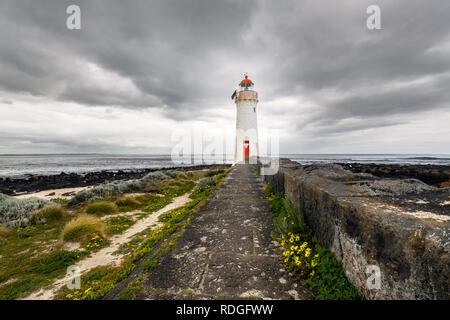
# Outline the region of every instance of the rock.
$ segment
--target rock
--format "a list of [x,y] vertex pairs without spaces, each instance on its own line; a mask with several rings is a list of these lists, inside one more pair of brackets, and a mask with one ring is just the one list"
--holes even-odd
[[12,179],[10,178],[0,179],[0,192],[9,195],[15,195],[19,193],[30,193],[43,190],[78,187],[90,186],[102,183],[111,182],[117,180],[127,180],[140,179],[149,172],[172,169],[177,170],[200,170],[208,168],[227,168],[231,165],[196,165],[198,166],[184,167],[172,167],[130,170],[109,171],[103,170],[98,172],[78,173],[69,173],[62,172],[56,175],[44,176],[31,175],[27,178],[22,178]]

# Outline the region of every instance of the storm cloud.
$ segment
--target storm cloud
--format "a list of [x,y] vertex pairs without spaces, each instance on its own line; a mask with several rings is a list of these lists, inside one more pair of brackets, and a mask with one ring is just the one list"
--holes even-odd
[[[0,5],[0,152],[71,150],[75,152],[98,150],[111,152],[128,151],[151,152],[155,150],[142,143],[139,131],[129,129],[126,143],[118,137],[107,139],[111,126],[126,127],[125,119],[148,115],[148,126],[143,130],[154,147],[158,136],[159,148],[170,147],[170,131],[179,125],[234,126],[234,106],[229,97],[244,73],[248,72],[260,93],[259,114],[262,126],[283,131],[282,153],[345,152],[398,152],[450,153],[450,132],[447,123],[450,118],[450,2],[446,0],[406,0],[290,1],[238,0],[119,1],[3,0]],[[366,27],[367,7],[372,3],[381,7],[382,30],[370,30]],[[72,3],[81,7],[81,30],[68,30],[66,9]],[[41,122],[47,117],[56,123],[65,118],[82,117],[84,122],[70,122],[74,128],[60,135],[61,127],[49,128]],[[389,129],[402,148],[386,144],[386,133]],[[36,109],[36,121],[22,121],[25,112],[32,109]],[[79,137],[88,138],[88,131],[94,132],[97,138],[84,142]],[[161,124],[166,124],[165,139],[161,135]],[[58,106],[73,109],[55,112]],[[82,124],[90,122],[89,130]]]

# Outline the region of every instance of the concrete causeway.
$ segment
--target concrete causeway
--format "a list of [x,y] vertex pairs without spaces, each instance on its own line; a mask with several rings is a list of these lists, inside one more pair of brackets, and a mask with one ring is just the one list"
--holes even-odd
[[272,214],[268,209],[269,204],[262,193],[263,185],[261,178],[254,173],[255,166],[238,164],[229,173],[226,181],[216,192],[212,199],[203,206],[179,239],[175,247],[168,253],[161,257],[157,266],[149,271],[148,277],[144,283],[144,290],[137,295],[137,299],[292,299],[309,299],[308,291],[291,277],[281,261],[280,247],[272,238],[273,227]]

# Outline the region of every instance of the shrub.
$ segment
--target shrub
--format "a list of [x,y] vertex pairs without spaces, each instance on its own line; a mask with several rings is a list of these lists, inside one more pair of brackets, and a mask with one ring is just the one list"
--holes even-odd
[[116,213],[118,210],[117,206],[113,203],[108,202],[104,201],[100,201],[98,202],[92,203],[87,206],[85,210],[87,214],[93,214],[100,215]]
[[120,212],[125,212],[133,210],[138,208],[141,204],[141,203],[134,198],[132,197],[122,197],[115,202],[118,207]]
[[60,207],[55,205],[53,206],[49,206],[45,207],[34,214],[33,219],[33,220],[36,219],[40,220],[45,219],[45,221],[53,221],[62,219],[66,216],[66,212]]
[[155,172],[151,172],[144,176],[141,180],[143,181],[152,180],[156,181],[168,179],[170,178],[170,176],[161,171],[153,171]]
[[297,203],[293,205],[286,197],[281,194],[277,194],[273,199],[272,203],[269,208],[271,210],[276,213],[273,219],[275,227],[280,234],[286,234],[290,232],[298,234],[309,234],[309,229],[306,225],[304,221],[303,215],[299,208]]
[[149,179],[142,181],[142,188],[144,192],[159,192],[163,189],[162,188],[161,184],[157,181]]
[[[49,205],[54,205],[54,203],[52,202],[37,198],[17,199],[0,193],[0,225],[4,225],[7,227],[12,228],[23,227],[31,224],[32,220],[32,216],[33,212],[42,208]],[[36,222],[43,222],[41,221],[33,221]]]
[[201,179],[198,184],[197,187],[200,189],[204,189],[209,186],[215,186],[216,184],[216,180],[214,178],[210,177],[206,177],[202,179]]
[[86,241],[95,236],[100,236],[105,238],[105,224],[99,219],[95,217],[86,215],[83,215],[67,223],[62,232],[62,238],[64,241],[77,242],[81,242]]
[[178,174],[176,178],[178,180],[185,180],[189,179],[187,175],[186,174],[181,172],[181,173]]
[[125,193],[139,192],[143,192],[143,186],[141,181],[133,181],[129,182],[119,181],[115,181],[110,183],[98,185],[90,189],[86,189],[77,193],[68,203],[68,204],[72,206],[84,202],[93,202],[106,199],[107,198],[113,198]]
[[167,175],[172,178],[176,178],[181,172],[177,170],[166,170],[168,171],[163,172]]

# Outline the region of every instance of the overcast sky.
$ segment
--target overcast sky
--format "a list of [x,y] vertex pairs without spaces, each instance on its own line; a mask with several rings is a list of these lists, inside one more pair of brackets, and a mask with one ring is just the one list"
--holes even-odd
[[[260,130],[279,130],[281,153],[427,153],[450,154],[450,0],[346,0],[274,1],[254,0],[141,0],[120,1],[36,0],[1,0],[0,5],[0,153],[56,153],[79,152],[128,153],[168,153],[172,147],[171,134],[177,129],[201,128],[234,134],[235,106],[230,97],[246,71],[259,93],[258,116]],[[68,30],[66,9],[71,3],[81,6],[81,30]],[[371,3],[381,7],[381,30],[368,30],[366,9]]]

